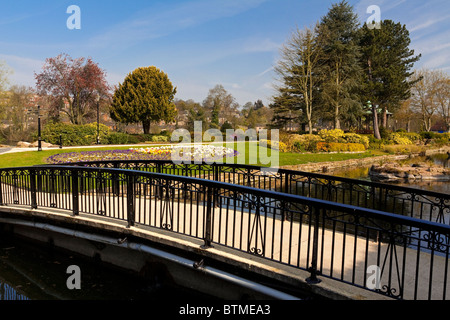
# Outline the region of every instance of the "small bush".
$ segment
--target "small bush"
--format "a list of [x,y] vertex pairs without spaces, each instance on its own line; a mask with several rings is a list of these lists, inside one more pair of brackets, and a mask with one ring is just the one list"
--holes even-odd
[[344,131],[339,129],[334,129],[330,130],[324,129],[318,132],[318,135],[326,142],[340,142],[344,135]]
[[391,144],[400,145],[410,145],[414,143],[410,140],[410,139],[405,136],[400,135],[402,134],[396,133],[391,133],[388,138],[388,142]]
[[125,144],[136,144],[140,142],[138,138],[134,136],[124,133],[116,132],[114,132],[107,135],[105,141],[106,144],[118,144],[116,145]]
[[317,145],[322,139],[320,136],[311,134],[303,134],[305,135],[300,135],[293,143],[293,151],[298,152],[315,152],[317,149]]
[[359,143],[349,143],[327,142],[320,142],[318,143],[317,144],[317,151],[320,152],[358,152],[365,151],[366,149],[364,145]]
[[392,154],[405,154],[416,153],[420,153],[425,150],[424,149],[423,147],[416,145],[384,145],[382,148],[383,151]]
[[278,150],[281,152],[288,152],[286,144],[280,141],[262,140],[260,140],[259,145],[265,147],[272,149]]
[[167,142],[169,141],[169,137],[165,135],[155,135],[151,137],[151,141],[154,142]]

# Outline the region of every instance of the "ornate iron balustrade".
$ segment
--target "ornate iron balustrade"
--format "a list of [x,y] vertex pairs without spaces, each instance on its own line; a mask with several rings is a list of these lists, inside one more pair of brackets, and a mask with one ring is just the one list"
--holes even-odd
[[282,169],[267,168],[249,165],[229,164],[176,164],[171,161],[163,160],[151,160],[147,161],[99,161],[74,163],[69,165],[91,167],[118,168],[195,177],[287,193],[293,194],[383,211],[389,212],[450,225],[450,195],[441,193],[395,185],[333,176],[321,174]]
[[[312,283],[319,281],[321,277],[328,277],[399,299],[447,299],[449,292],[448,266],[450,227],[444,224],[406,216],[318,199],[224,182],[177,175],[132,170],[70,166],[36,166],[20,168],[0,169],[0,203],[4,206],[24,205],[33,208],[56,208],[66,210],[75,216],[82,214],[106,217],[126,222],[130,228],[144,226],[186,235],[203,241],[205,250],[211,246],[224,246],[292,267],[310,271],[310,276],[307,280]],[[190,173],[213,174],[217,178],[221,173],[213,170],[190,171]],[[372,266],[378,271],[374,275],[369,274]]]

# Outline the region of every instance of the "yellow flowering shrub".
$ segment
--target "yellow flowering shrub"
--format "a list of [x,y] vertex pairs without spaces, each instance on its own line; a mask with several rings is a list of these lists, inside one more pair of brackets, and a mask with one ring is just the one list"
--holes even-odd
[[278,150],[281,152],[287,152],[288,150],[286,144],[280,141],[276,141],[266,140],[262,139],[264,140],[260,140],[259,145],[265,147],[273,149]]
[[323,129],[319,131],[318,134],[325,142],[339,142],[344,135],[344,131],[339,129],[333,129],[331,130]]

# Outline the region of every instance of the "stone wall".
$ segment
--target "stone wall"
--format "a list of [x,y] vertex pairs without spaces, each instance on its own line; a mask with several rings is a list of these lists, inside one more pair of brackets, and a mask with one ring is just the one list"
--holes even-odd
[[[285,169],[302,171],[309,172],[328,172],[337,169],[347,168],[352,167],[369,166],[375,164],[379,164],[390,161],[397,161],[406,159],[410,157],[419,156],[419,154],[408,154],[406,155],[390,155],[370,157],[361,159],[352,159],[340,161],[336,161],[313,163],[294,165],[281,166],[281,168]],[[426,151],[426,155],[429,155],[437,153],[444,153],[450,151],[450,146],[446,146],[438,149],[431,149]]]

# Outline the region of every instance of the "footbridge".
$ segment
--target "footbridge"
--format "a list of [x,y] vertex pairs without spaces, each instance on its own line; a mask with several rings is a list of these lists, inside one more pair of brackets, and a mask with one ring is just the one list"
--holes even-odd
[[[169,274],[171,281],[226,298],[238,299],[244,297],[287,299],[314,297],[337,299],[362,299],[447,300],[450,294],[448,272],[450,228],[450,195],[406,187],[297,171],[231,164],[178,164],[168,161],[99,161],[93,162],[0,169],[0,223],[3,231],[13,230],[17,233],[60,246],[141,272]],[[140,252],[138,257],[129,252]]]

